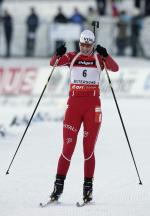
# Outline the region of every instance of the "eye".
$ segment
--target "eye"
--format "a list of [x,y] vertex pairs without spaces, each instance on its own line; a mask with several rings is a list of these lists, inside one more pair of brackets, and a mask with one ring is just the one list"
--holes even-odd
[[92,44],[80,43],[81,48],[82,47],[91,48],[92,46]]

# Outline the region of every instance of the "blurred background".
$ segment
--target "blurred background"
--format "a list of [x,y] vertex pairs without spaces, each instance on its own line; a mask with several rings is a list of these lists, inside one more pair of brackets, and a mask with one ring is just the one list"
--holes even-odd
[[[4,137],[12,131],[13,126],[26,125],[51,71],[51,67],[49,65],[49,61],[58,46],[65,42],[67,47],[68,51],[78,50],[78,43],[80,32],[84,29],[92,29],[91,23],[94,19],[100,22],[100,27],[96,32],[96,39],[98,43],[107,48],[108,52],[114,57],[120,66],[120,70],[118,74],[110,74],[116,94],[118,98],[148,98],[150,95],[150,73],[149,69],[150,49],[150,39],[149,35],[150,17],[150,0],[41,0],[0,0],[0,96],[0,107],[1,111],[0,115],[0,137]],[[69,73],[67,67],[58,67],[54,73],[35,116],[35,121],[62,121],[63,117],[64,106],[68,92]],[[110,91],[105,75],[103,73],[101,80],[102,98],[112,98]]]

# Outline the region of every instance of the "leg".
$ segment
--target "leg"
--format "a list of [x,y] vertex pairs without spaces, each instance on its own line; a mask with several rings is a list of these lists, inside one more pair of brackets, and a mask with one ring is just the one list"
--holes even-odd
[[91,107],[86,114],[85,114],[83,123],[84,125],[84,136],[83,140],[84,156],[84,177],[83,194],[83,198],[84,202],[90,202],[92,199],[93,183],[93,179],[95,167],[95,158],[94,151],[95,145],[100,127],[101,125],[101,119],[102,115],[100,107],[100,105],[98,106]]
[[56,180],[54,184],[54,190],[50,197],[52,201],[58,200],[63,191],[64,183],[70,164],[71,158],[75,148],[77,137],[78,132],[80,128],[82,122],[80,113],[76,107],[72,106],[69,105],[69,106],[66,111],[65,117],[63,125],[63,140],[64,140],[62,153],[59,159],[58,164],[57,171]]
[[97,138],[101,124],[101,121],[102,115],[100,106],[94,106],[90,109],[89,109],[87,113],[85,114],[83,123],[84,125],[84,136],[83,140],[84,158],[84,176],[89,178],[93,178],[95,166],[95,159],[94,150]]
[[32,38],[31,41],[31,54],[30,54],[33,58],[35,51],[35,38]]
[[66,176],[67,173],[70,165],[71,158],[75,148],[78,132],[80,128],[81,124],[82,121],[80,112],[76,108],[76,107],[69,105],[66,111],[65,117],[63,125],[63,148],[62,153],[59,159],[57,171],[58,174]]
[[7,32],[6,37],[6,57],[9,57],[10,55],[10,44],[11,38],[9,34]]
[[28,47],[29,55],[27,56],[32,57],[33,53],[33,42],[34,42],[32,38],[29,38],[28,45]]
[[131,43],[132,53],[131,55],[134,57],[138,56],[137,55],[137,38],[134,34],[131,39]]
[[6,45],[6,57],[9,57],[9,40],[7,38]]
[[30,40],[28,35],[27,33],[26,44],[26,55],[28,58],[29,54],[29,48],[30,50],[29,46]]

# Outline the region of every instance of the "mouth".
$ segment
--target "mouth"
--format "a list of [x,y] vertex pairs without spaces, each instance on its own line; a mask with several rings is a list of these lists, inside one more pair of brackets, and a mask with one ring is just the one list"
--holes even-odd
[[92,52],[91,48],[90,50],[84,49],[80,49],[80,52],[84,55],[88,55],[92,53]]

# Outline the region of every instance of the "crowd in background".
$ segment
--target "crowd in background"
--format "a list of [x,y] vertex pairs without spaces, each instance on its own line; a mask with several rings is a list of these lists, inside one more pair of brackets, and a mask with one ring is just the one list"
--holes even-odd
[[133,57],[140,56],[144,56],[145,55],[140,38],[143,25],[143,17],[138,8],[134,8],[132,17],[131,17],[127,15],[126,11],[121,11],[117,18],[119,18],[117,23],[118,33],[116,39],[117,55],[122,56],[124,56],[126,47],[130,46],[131,48],[131,54]]
[[[117,56],[124,56],[126,48],[129,47],[131,48],[131,55],[135,57],[140,55],[141,56],[145,56],[144,50],[141,43],[140,37],[142,29],[144,16],[150,16],[150,1],[145,0],[144,10],[141,10],[142,2],[144,1],[138,0],[134,0],[135,9],[134,7],[132,16],[128,14],[126,10],[122,10],[117,6],[124,0],[111,0],[112,17],[117,18],[116,25],[117,30],[117,34],[115,39],[116,51]],[[91,22],[101,16],[107,16],[106,9],[108,2],[107,0],[96,0],[97,8],[89,7],[86,16],[81,13],[77,7],[75,7],[71,16],[67,17],[63,11],[63,7],[58,7],[56,14],[53,19],[53,23],[75,23],[80,25],[82,31],[86,25],[90,30]],[[39,29],[40,21],[39,23],[40,18],[36,11],[34,7],[32,7],[28,16],[26,19],[26,38],[25,57],[33,57],[35,54],[36,38],[38,27]],[[5,56],[10,58],[11,54],[11,44],[13,36],[14,26],[13,18],[9,11],[5,9],[2,13],[2,0],[0,0],[0,21],[3,25],[6,44],[6,52]],[[60,40],[56,40],[55,48],[61,45],[64,41]],[[74,41],[74,49],[78,51],[78,41]]]

